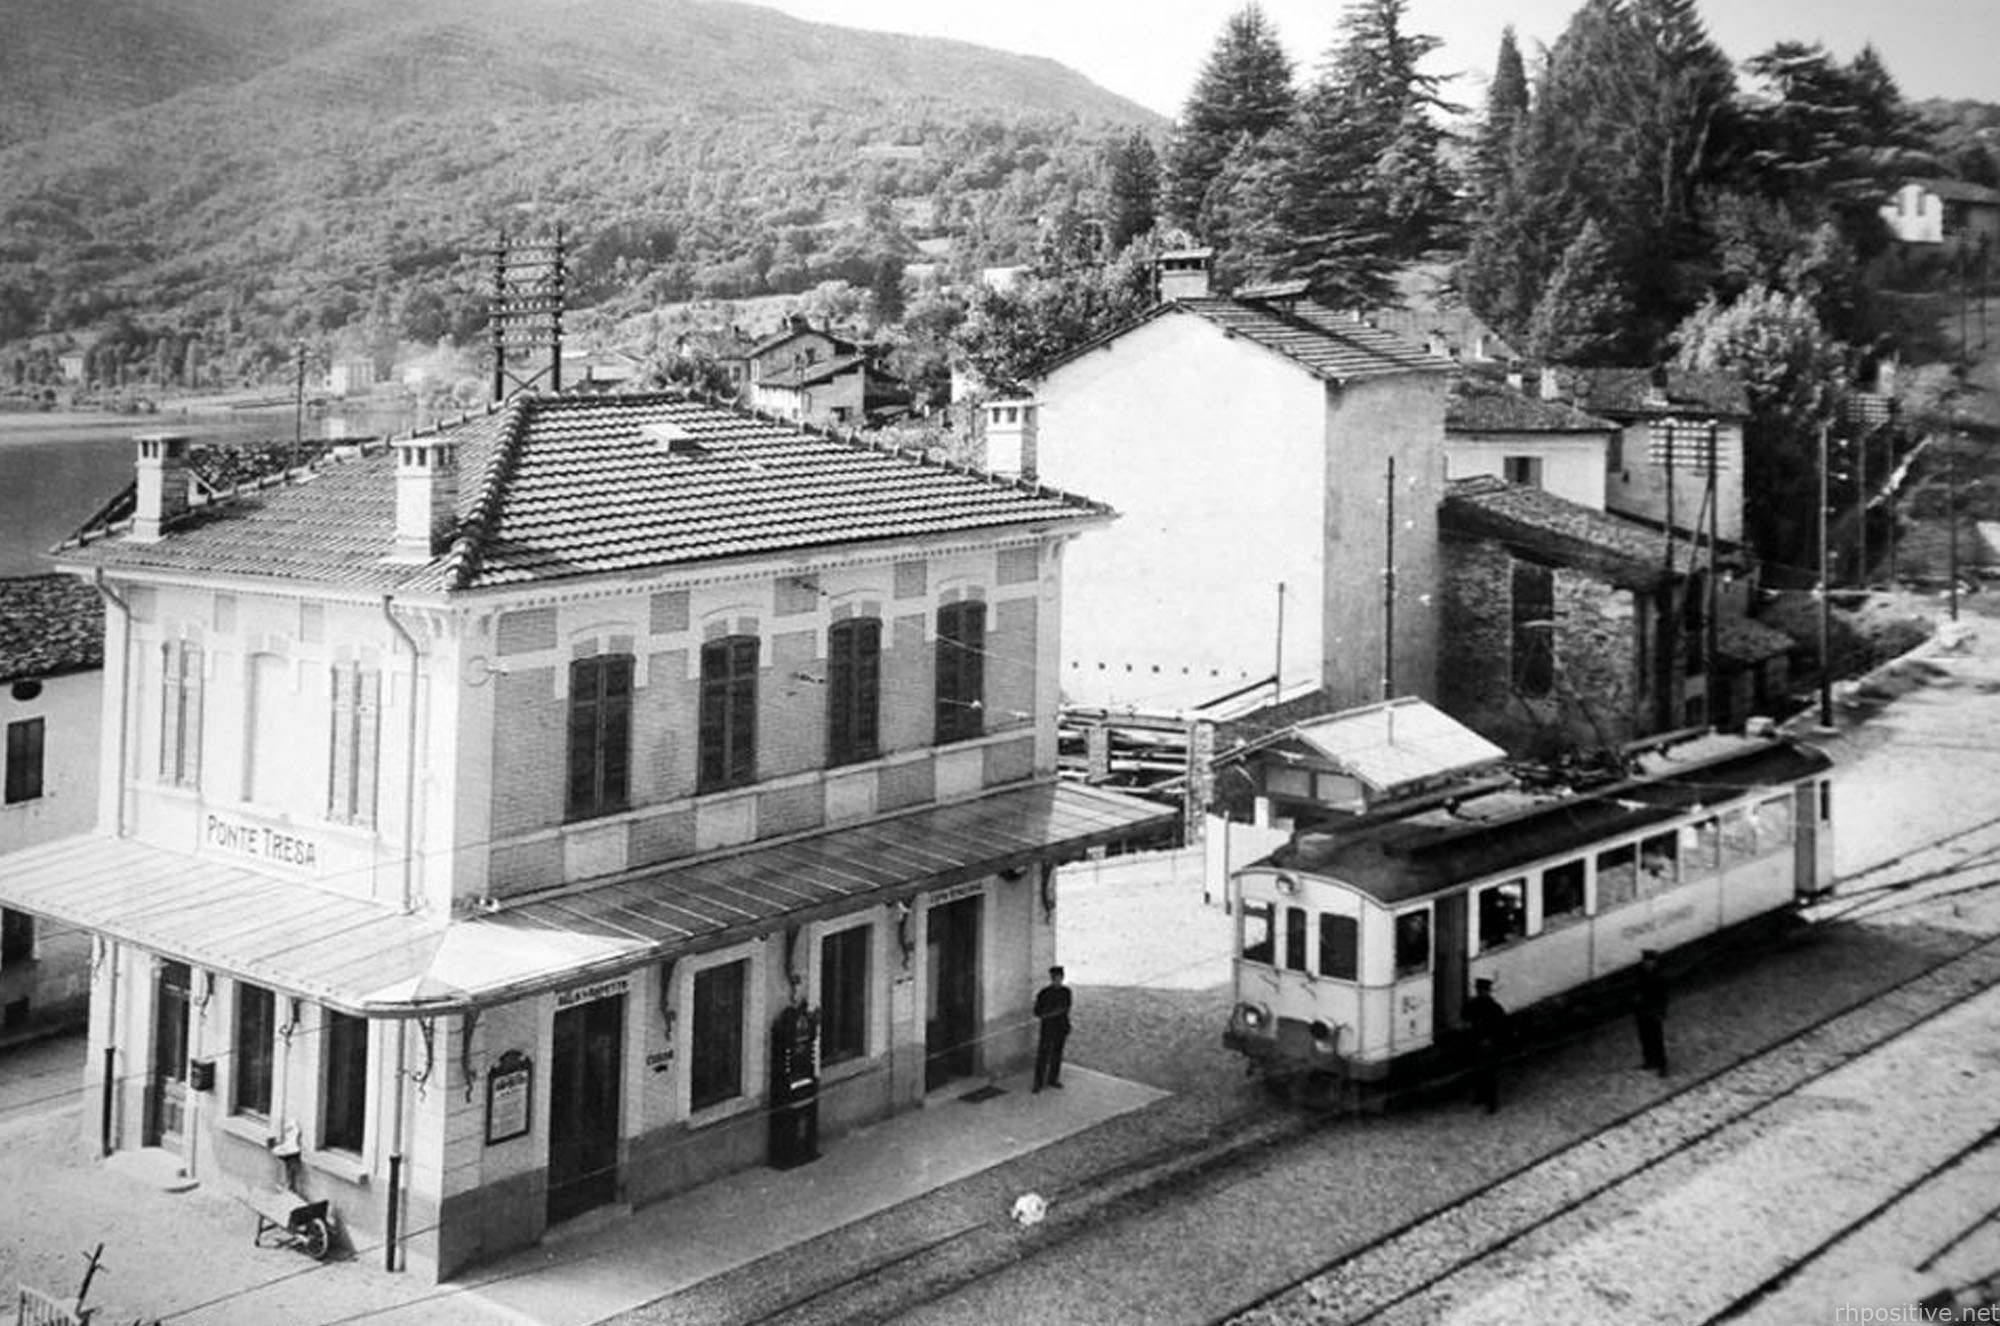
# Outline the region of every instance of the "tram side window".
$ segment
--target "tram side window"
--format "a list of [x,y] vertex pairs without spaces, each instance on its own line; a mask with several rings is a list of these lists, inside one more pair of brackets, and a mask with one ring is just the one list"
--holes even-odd
[[1680,829],[1680,858],[1684,877],[1690,877],[1713,872],[1719,867],[1720,836],[1717,819],[1709,817]]
[[1524,876],[1481,889],[1478,896],[1479,943],[1482,951],[1498,947],[1525,936],[1527,931],[1526,880]]
[[1290,907],[1286,909],[1285,952],[1285,967],[1290,970],[1303,972],[1307,970],[1308,927],[1310,921],[1304,908]]
[[1598,854],[1596,865],[1598,884],[1598,909],[1600,914],[1635,900],[1637,884],[1637,850],[1635,845],[1627,844]]
[[1430,916],[1428,910],[1418,910],[1397,915],[1395,923],[1395,971],[1398,978],[1429,972],[1431,960]]
[[1678,833],[1669,832],[1649,837],[1641,841],[1639,852],[1641,894],[1649,896],[1672,889],[1677,885]]
[[1275,954],[1273,905],[1267,902],[1253,902],[1245,900],[1242,911],[1243,937],[1242,956],[1247,960],[1267,964],[1273,963]]
[[1358,918],[1322,912],[1320,919],[1319,975],[1349,982],[1358,979]]
[[1792,800],[1787,796],[1779,796],[1764,801],[1755,808],[1752,816],[1759,854],[1775,852],[1788,847],[1792,840]]
[[1584,918],[1586,902],[1586,862],[1580,858],[1545,870],[1542,877],[1542,913],[1544,930]]
[[1729,811],[1722,817],[1720,837],[1724,865],[1734,865],[1754,858],[1757,853],[1755,826],[1750,813],[1745,807]]

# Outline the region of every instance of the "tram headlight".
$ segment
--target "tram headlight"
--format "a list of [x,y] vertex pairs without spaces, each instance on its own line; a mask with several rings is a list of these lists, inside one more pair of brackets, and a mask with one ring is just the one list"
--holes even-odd
[[1246,1001],[1237,1005],[1233,1019],[1238,1029],[1244,1032],[1262,1035],[1270,1035],[1273,1024],[1269,1009],[1258,1003]]

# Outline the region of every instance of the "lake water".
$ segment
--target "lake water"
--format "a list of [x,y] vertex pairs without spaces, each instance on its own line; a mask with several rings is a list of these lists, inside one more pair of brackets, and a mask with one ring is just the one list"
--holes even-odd
[[[290,408],[207,416],[0,412],[0,575],[29,574],[53,569],[47,550],[73,533],[132,480],[135,434],[158,431],[182,432],[199,442],[291,441],[296,423]],[[304,435],[315,440],[324,436],[329,420],[308,418]],[[348,415],[345,426],[349,435],[367,435],[366,420]]]

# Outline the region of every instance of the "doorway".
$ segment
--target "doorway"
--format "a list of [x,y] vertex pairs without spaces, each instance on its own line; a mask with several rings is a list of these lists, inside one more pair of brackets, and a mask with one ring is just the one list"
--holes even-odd
[[623,994],[559,1010],[555,1016],[550,1082],[548,1223],[555,1224],[615,1200],[618,1189],[624,1005]]
[[155,977],[153,1042],[142,1144],[178,1150],[182,1143],[185,1125],[191,972],[188,964],[172,961],[159,962]]
[[926,929],[926,1052],[925,1091],[937,1089],[954,1078],[972,1075],[978,1068],[981,897],[973,896],[929,908]]

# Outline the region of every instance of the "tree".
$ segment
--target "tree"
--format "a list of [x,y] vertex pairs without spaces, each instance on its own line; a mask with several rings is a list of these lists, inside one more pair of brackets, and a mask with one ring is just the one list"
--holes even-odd
[[1150,138],[1142,129],[1134,128],[1128,135],[1114,140],[1106,150],[1105,219],[1107,245],[1113,253],[1121,250],[1155,225],[1160,193],[1160,163]]
[[1257,4],[1252,3],[1229,18],[1185,105],[1165,162],[1164,211],[1174,224],[1194,228],[1213,181],[1241,137],[1261,138],[1286,122],[1294,105],[1291,62]]
[[999,390],[1016,390],[1057,358],[1143,313],[1153,303],[1153,262],[1159,245],[1144,237],[1108,263],[1075,262],[1025,273],[1004,289],[981,289],[955,339],[968,362],[988,385]]
[[1342,16],[1339,42],[1329,54],[1325,76],[1310,92],[1279,145],[1281,184],[1265,264],[1273,277],[1306,279],[1320,298],[1339,304],[1377,305],[1391,296],[1395,271],[1434,248],[1451,221],[1453,184],[1442,160],[1442,137],[1432,113],[1450,109],[1439,96],[1440,80],[1419,70],[1420,62],[1441,43],[1436,37],[1406,31],[1405,0],[1355,0]]
[[1838,417],[1847,349],[1827,334],[1806,296],[1779,292],[1757,284],[1726,305],[1710,297],[1675,331],[1676,361],[1683,368],[1731,371],[1744,379],[1751,413],[1745,429],[1745,492],[1755,498],[1746,507],[1746,529],[1761,555],[1773,561],[1808,564],[1812,552],[1817,496],[1817,440],[1819,428]]
[[1762,95],[1745,110],[1744,175],[1747,187],[1784,204],[1810,224],[1826,218],[1835,221],[1848,244],[1863,258],[1882,252],[1888,238],[1878,205],[1906,173],[1931,166],[1917,117],[1903,105],[1899,91],[1872,46],[1841,66],[1818,43],[1778,42],[1745,63],[1746,70],[1760,83]]
[[1531,105],[1528,81],[1512,25],[1504,27],[1473,154],[1473,182],[1482,198],[1492,198],[1510,172],[1516,134]]
[[1597,220],[1633,305],[1632,342],[1643,347],[1655,346],[1700,299],[1708,273],[1708,255],[1697,200],[1719,178],[1722,146],[1732,138],[1734,81],[1729,62],[1705,35],[1691,0],[1586,0],[1550,54],[1527,112],[1518,124],[1509,171],[1476,217],[1461,280],[1475,312],[1510,336],[1523,336],[1562,253],[1590,220]]
[[1580,364],[1615,363],[1620,359],[1630,311],[1609,246],[1596,222],[1591,220],[1566,248],[1535,309],[1525,348],[1531,358],[1544,363]]

